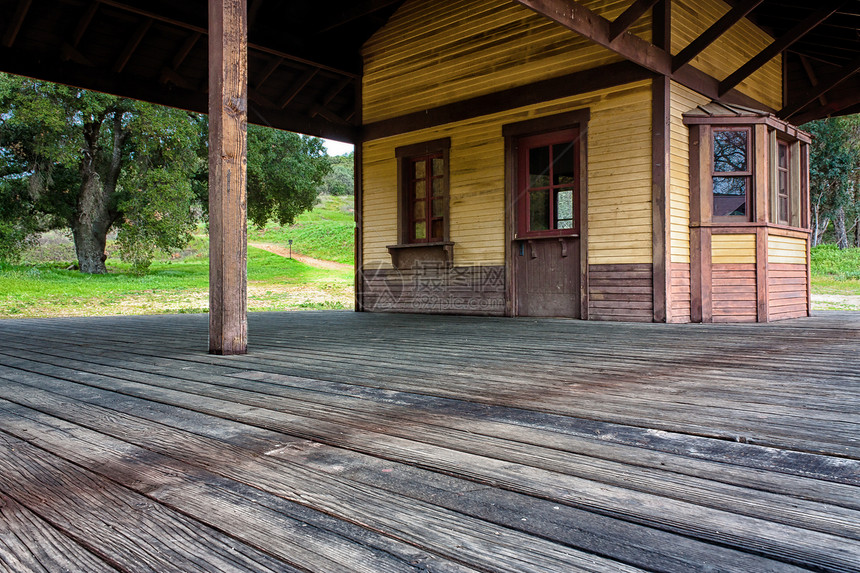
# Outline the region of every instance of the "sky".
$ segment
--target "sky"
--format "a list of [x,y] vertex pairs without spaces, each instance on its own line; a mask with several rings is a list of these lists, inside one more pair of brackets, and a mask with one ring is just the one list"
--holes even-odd
[[339,142],[327,139],[324,139],[325,146],[327,150],[329,155],[334,156],[346,154],[353,151],[353,145],[351,144]]

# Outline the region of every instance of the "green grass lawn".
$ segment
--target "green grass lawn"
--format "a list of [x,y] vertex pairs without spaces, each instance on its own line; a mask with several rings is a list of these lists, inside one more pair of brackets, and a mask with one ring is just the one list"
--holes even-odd
[[[103,275],[86,275],[74,270],[66,270],[67,263],[41,263],[30,265],[0,265],[0,318],[28,317],[208,312],[208,259],[204,257],[190,257],[184,259],[155,261],[146,276],[134,276],[129,265],[113,259],[108,259],[109,274]],[[248,251],[248,306],[251,311],[303,309],[338,309],[351,308],[353,301],[353,271],[322,270],[251,247]]]
[[[18,265],[0,265],[0,318],[208,312],[208,242],[206,236],[197,236],[184,250],[155,260],[145,276],[137,276],[131,272],[131,265],[110,256],[107,261],[109,273],[105,275],[86,275],[74,270],[67,270],[75,256],[69,239],[60,233],[51,233],[43,240],[41,246],[26,253],[23,263]],[[304,309],[347,309],[353,306],[353,270],[330,270],[317,268],[249,246],[248,253],[248,311]],[[322,213],[305,213],[299,221],[309,227],[301,237],[314,237],[314,221],[337,223],[341,226],[352,225],[351,198],[324,201]],[[334,247],[326,247],[323,240],[311,241],[302,239],[303,244],[313,244],[308,255],[331,260]],[[276,242],[289,231],[279,227],[265,232],[269,235],[260,242]],[[350,226],[348,254],[339,256],[340,262],[352,261],[352,231]]]
[[813,309],[818,310],[839,310],[860,311],[860,248],[853,248],[841,250],[834,245],[820,245],[812,249],[811,276],[813,299]]
[[249,242],[272,243],[288,248],[288,239],[293,239],[292,248],[294,252],[320,259],[334,261],[350,265],[354,264],[354,205],[352,196],[322,196],[317,207],[299,216],[292,226],[281,226],[273,222],[263,229],[249,228],[248,237]]

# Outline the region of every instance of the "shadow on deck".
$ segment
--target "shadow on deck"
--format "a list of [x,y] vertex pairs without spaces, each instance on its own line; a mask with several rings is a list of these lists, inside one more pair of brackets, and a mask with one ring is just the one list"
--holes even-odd
[[13,571],[391,571],[673,571],[860,571],[860,314],[834,313],[768,325],[660,325],[328,312],[254,314],[249,317],[250,354],[236,357],[207,356],[207,316],[201,315],[0,321],[0,567]]

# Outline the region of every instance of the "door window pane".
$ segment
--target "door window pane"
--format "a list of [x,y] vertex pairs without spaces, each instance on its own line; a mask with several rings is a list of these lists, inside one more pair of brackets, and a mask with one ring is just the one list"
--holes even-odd
[[426,209],[426,201],[415,201],[413,213],[413,217],[416,221],[425,219],[426,217],[425,209]]
[[547,187],[550,181],[549,177],[550,157],[549,153],[550,149],[547,145],[543,147],[536,147],[529,150],[529,186],[533,188],[536,187]]
[[565,142],[567,143],[553,145],[552,149],[553,151],[553,185],[571,185],[575,183],[574,174],[574,142]]
[[442,240],[444,233],[444,224],[442,219],[432,220],[432,232],[431,239]]
[[530,213],[529,222],[529,231],[541,231],[549,229],[550,215],[550,193],[546,190],[534,191],[529,194],[529,209]]
[[432,217],[443,217],[443,208],[444,206],[442,198],[434,198],[432,201]]
[[419,240],[426,239],[426,223],[423,221],[414,223],[414,239]]
[[426,176],[426,160],[419,160],[414,162],[414,179],[424,179]]
[[432,179],[432,197],[439,197],[443,195],[444,189],[443,182],[442,178]]
[[556,217],[555,228],[560,229],[572,229],[574,217],[574,193],[572,189],[570,190],[562,190],[556,192],[555,201]]
[[416,181],[414,184],[414,188],[413,199],[421,199],[425,198],[426,192],[426,181]]
[[440,176],[444,175],[444,162],[442,158],[432,158],[432,176]]

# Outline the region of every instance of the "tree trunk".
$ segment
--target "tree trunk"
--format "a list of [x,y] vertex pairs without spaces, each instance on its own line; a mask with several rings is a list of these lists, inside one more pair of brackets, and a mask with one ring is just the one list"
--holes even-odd
[[[80,271],[85,273],[96,274],[106,273],[106,238],[117,214],[111,209],[111,200],[116,188],[121,168],[121,149],[127,135],[122,129],[121,123],[122,113],[118,111],[113,114],[113,148],[106,164],[99,155],[99,138],[103,120],[85,125],[83,130],[87,148],[82,150],[81,173],[82,182],[75,215],[71,224]],[[98,173],[102,164],[104,173]]]
[[844,208],[840,207],[837,211],[834,219],[835,233],[836,231],[837,246],[841,249],[849,248],[849,244],[846,229]]
[[108,198],[98,175],[91,162],[85,159],[82,163],[82,170],[83,180],[78,201],[78,207],[72,223],[73,235],[80,271],[85,273],[96,274],[106,273],[105,258],[106,237],[110,224],[110,216],[108,210]]

